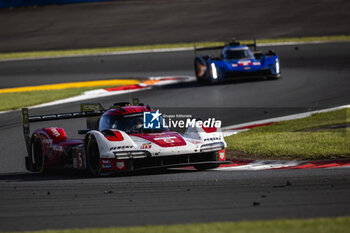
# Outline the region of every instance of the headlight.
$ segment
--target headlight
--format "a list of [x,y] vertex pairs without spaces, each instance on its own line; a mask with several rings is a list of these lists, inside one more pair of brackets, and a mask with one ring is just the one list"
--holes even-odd
[[276,73],[279,74],[280,72],[280,66],[279,61],[277,58],[275,61]]
[[122,152],[114,152],[114,153],[116,157],[116,159],[125,159],[142,158],[146,158],[147,156],[147,152],[145,151],[124,151]]
[[224,149],[224,144],[221,142],[217,142],[219,143],[214,143],[202,145],[200,149],[201,152],[205,152],[218,151]]
[[214,63],[211,63],[211,72],[213,79],[217,79],[218,78],[217,69]]

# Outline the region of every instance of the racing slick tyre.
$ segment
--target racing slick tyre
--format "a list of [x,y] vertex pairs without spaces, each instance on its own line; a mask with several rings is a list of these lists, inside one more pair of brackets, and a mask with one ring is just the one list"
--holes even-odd
[[44,173],[44,159],[42,151],[42,146],[39,138],[37,135],[33,135],[32,148],[32,160],[33,162],[32,167],[34,171],[38,171],[40,173]]
[[90,136],[90,137],[88,141],[86,149],[87,153],[86,152],[87,160],[87,166],[88,170],[92,176],[96,177],[100,176],[101,172],[100,159],[100,155],[97,142],[95,138],[96,137]]
[[204,64],[203,64],[199,58],[196,58],[194,62],[195,71],[196,79],[197,77],[197,82],[202,82],[206,81],[205,79],[208,74],[207,75],[208,71],[208,67]]
[[267,77],[267,79],[272,80],[277,80],[282,78],[281,74],[277,74],[275,75],[271,75]]

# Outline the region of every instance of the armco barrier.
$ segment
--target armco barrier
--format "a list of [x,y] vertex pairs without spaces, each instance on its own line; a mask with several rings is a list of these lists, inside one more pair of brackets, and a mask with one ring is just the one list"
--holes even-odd
[[23,6],[37,6],[53,4],[65,4],[74,3],[89,2],[93,2],[112,1],[116,1],[114,0],[0,0],[0,8],[20,7]]

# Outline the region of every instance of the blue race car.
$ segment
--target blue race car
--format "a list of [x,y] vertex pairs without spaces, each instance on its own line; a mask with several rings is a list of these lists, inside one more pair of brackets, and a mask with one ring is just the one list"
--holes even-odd
[[[261,77],[273,79],[281,78],[280,63],[277,54],[272,51],[265,53],[256,50],[256,43],[252,44],[242,45],[237,40],[229,43],[224,46],[195,48],[195,52],[196,54],[194,63],[196,76],[198,81],[208,81],[212,83],[216,83],[222,81],[233,78],[246,77]],[[221,50],[220,57],[214,57],[206,55],[205,56],[197,55],[198,51],[206,51],[209,50]],[[249,48],[254,46],[254,52]]]

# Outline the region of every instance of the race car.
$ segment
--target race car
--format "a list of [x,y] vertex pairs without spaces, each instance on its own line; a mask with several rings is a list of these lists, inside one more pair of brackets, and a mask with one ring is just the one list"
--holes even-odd
[[[198,81],[208,81],[212,83],[216,83],[222,81],[233,78],[252,77],[263,77],[273,79],[281,78],[280,64],[278,55],[272,51],[265,53],[256,50],[256,43],[243,45],[237,41],[233,41],[228,43],[224,46],[195,48],[195,57],[194,62],[195,74]],[[221,50],[220,56],[196,55],[200,51],[207,51],[209,50]],[[249,48],[253,46],[254,52]]]
[[[195,124],[188,128],[183,135],[169,130],[165,123],[161,123],[160,127],[154,128],[146,128],[144,121],[145,113],[152,114],[162,119],[150,106],[141,104],[132,104],[124,102],[115,104],[108,109],[104,109],[101,104],[82,104],[80,112],[65,113],[34,116],[29,116],[27,107],[22,109],[24,136],[28,155],[24,157],[27,170],[35,172],[42,172],[54,169],[74,169],[87,170],[94,176],[116,172],[123,172],[154,168],[168,168],[186,166],[193,166],[199,170],[215,168],[222,164],[228,163],[225,158],[225,150],[226,144],[220,130],[214,127],[199,127]],[[30,134],[30,122],[36,122],[74,118],[86,118],[87,129],[78,130],[79,135],[83,135],[82,138],[72,139],[67,137],[65,130],[57,127],[41,128]],[[166,122],[158,119],[158,122]]]

